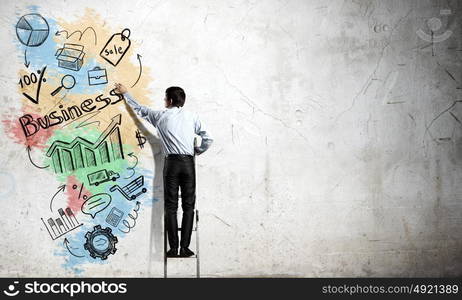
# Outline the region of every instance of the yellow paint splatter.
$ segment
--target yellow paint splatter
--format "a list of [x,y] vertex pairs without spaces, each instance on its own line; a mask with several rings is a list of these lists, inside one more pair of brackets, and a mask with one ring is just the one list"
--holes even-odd
[[[49,69],[54,68],[54,77],[52,72],[48,72],[47,82],[42,83],[39,105],[35,105],[22,96],[23,112],[45,116],[56,110],[59,114],[60,109],[65,109],[74,105],[80,107],[83,101],[92,98],[94,102],[98,95],[102,98],[109,97],[113,99],[118,99],[114,96],[110,96],[110,92],[114,87],[115,82],[119,82],[130,88],[139,76],[140,66],[137,56],[137,48],[140,44],[131,38],[131,45],[117,66],[113,66],[100,56],[100,52],[113,34],[122,32],[125,27],[109,26],[103,18],[93,10],[87,8],[83,16],[79,17],[77,21],[69,22],[59,17],[56,21],[59,28],[60,34],[51,33],[58,49],[66,43],[72,43],[82,45],[85,53],[84,64],[79,72],[86,72],[85,65],[91,62],[107,70],[108,83],[101,88],[97,94],[76,93],[71,89],[67,92],[54,97],[49,94],[60,84],[62,77],[66,74],[74,74],[73,71],[68,72],[64,69],[60,69],[57,65],[48,67]],[[104,130],[114,116],[121,113],[122,117],[121,133],[124,144],[133,146],[133,150],[138,148],[135,135],[136,127],[136,118],[129,113],[129,108],[122,101],[114,105],[109,105],[90,121],[100,121],[99,130]],[[150,74],[151,70],[148,66],[143,66],[143,72],[136,86],[130,89],[130,93],[142,104],[150,105],[148,84],[153,80]],[[18,87],[20,95],[25,92],[35,97],[35,87],[31,85],[25,88]],[[55,126],[65,130],[75,127],[80,121],[73,122],[69,125],[70,120]],[[21,77],[32,72],[24,68],[18,71]],[[88,84],[88,82],[77,82],[76,84]],[[95,46],[95,33],[97,38],[97,43]]]

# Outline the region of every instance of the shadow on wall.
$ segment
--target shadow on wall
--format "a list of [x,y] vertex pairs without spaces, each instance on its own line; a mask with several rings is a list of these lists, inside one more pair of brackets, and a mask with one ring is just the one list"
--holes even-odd
[[[151,276],[152,269],[151,271],[152,262],[157,261],[163,261],[164,250],[163,247],[163,209],[164,205],[163,188],[163,169],[164,161],[161,149],[160,139],[153,135],[144,125],[139,119],[137,115],[125,104],[127,111],[137,127],[146,138],[151,147],[155,167],[153,181],[153,189],[152,196],[153,202],[151,206],[151,223],[150,228],[151,230],[149,244],[149,258],[147,274]],[[160,200],[154,203],[154,199],[158,199]]]

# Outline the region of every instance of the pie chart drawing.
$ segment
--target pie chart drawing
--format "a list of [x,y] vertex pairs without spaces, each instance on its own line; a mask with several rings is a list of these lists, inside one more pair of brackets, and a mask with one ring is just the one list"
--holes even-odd
[[39,14],[31,13],[22,16],[16,25],[16,33],[19,40],[23,45],[31,47],[35,47],[39,46],[44,43],[49,34],[49,26],[47,21]]

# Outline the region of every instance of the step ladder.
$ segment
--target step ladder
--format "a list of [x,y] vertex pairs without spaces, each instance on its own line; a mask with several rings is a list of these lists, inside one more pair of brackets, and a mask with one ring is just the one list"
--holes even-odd
[[[196,278],[200,278],[200,262],[199,239],[199,212],[196,208],[195,213],[195,225],[193,225],[192,234],[196,233],[195,234],[196,236],[195,241],[196,239],[196,244],[195,255],[188,257],[167,257],[166,252],[167,254],[168,248],[168,241],[166,226],[166,220],[164,216],[164,278],[168,278],[168,260],[171,259],[196,259]],[[177,231],[181,232],[181,227],[179,227]]]

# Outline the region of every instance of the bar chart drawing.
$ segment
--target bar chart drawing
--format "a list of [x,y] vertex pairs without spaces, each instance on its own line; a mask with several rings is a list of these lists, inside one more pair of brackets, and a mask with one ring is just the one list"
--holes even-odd
[[121,137],[119,126],[121,123],[121,113],[112,118],[111,122],[104,132],[103,131],[96,141],[93,143],[82,137],[76,137],[72,142],[54,141],[48,150],[46,155],[51,158],[55,173],[71,172],[78,169],[83,168],[97,166],[120,159],[124,159]]
[[51,238],[54,240],[83,225],[81,222],[80,224],[69,206],[64,212],[63,208],[58,209],[59,217],[55,219],[49,217],[46,223],[42,217],[41,219]]

